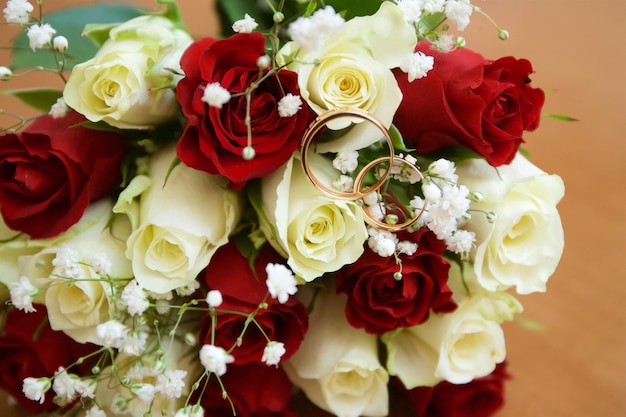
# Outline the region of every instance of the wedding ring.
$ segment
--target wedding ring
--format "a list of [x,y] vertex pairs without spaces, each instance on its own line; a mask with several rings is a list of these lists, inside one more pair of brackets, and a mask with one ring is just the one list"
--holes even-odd
[[[425,179],[418,167],[401,157],[393,156],[392,158],[386,157],[381,157],[374,160],[369,163],[360,171],[355,179],[354,186],[354,190],[359,190],[367,173],[374,167],[379,164],[386,161],[390,161],[387,172],[390,172],[393,166],[396,162],[400,162],[409,166],[419,177],[421,182]],[[426,208],[426,200],[418,214],[411,219],[397,224],[392,224],[383,222],[371,216],[365,205],[361,206],[364,214],[365,220],[369,225],[381,230],[385,230],[391,232],[397,232],[407,229],[417,222],[424,212]]]
[[360,184],[357,188],[356,181],[352,192],[342,192],[328,187],[321,183],[313,173],[310,167],[308,153],[316,135],[332,120],[344,117],[355,117],[368,121],[378,128],[382,133],[389,147],[389,157],[383,157],[393,161],[395,151],[392,138],[386,127],[376,118],[370,113],[364,110],[357,108],[336,108],[328,111],[320,115],[310,124],[301,141],[301,163],[304,173],[317,189],[332,197],[340,199],[357,200],[367,195],[381,186],[387,179],[391,172],[391,164],[376,182],[364,189],[361,188],[363,184],[364,176],[360,179]]

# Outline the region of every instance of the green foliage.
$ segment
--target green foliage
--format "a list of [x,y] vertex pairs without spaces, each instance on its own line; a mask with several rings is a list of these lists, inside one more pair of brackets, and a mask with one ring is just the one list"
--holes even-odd
[[541,117],[555,119],[557,120],[569,122],[576,121],[580,121],[577,119],[569,116],[558,114],[547,114],[549,115],[544,115]]
[[38,110],[48,112],[53,104],[55,104],[58,98],[62,97],[63,91],[49,88],[31,88],[28,89],[3,90],[2,93],[16,97],[24,103]]
[[[86,25],[97,23],[102,24],[123,22],[143,14],[137,6],[121,4],[97,4],[64,9],[60,11],[44,15],[44,23],[48,23],[57,31],[56,35],[65,36],[69,42],[69,47],[66,57],[65,69],[70,70],[74,65],[92,58],[97,51],[98,45],[88,38],[81,35]],[[33,51],[29,46],[27,35],[23,33],[14,39],[11,67],[13,70],[24,68],[40,67],[57,70],[56,55],[46,51]],[[101,41],[104,33],[108,34],[108,30],[94,39]]]

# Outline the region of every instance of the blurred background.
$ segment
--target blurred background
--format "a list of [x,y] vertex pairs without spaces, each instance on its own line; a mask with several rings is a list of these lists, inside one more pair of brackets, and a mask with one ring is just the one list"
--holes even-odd
[[[626,58],[622,34],[626,19],[626,0],[539,0],[473,0],[512,36],[506,41],[499,40],[497,31],[485,17],[475,13],[465,35],[468,47],[491,59],[509,55],[530,59],[536,72],[532,77],[533,85],[546,91],[545,114],[561,114],[576,118],[577,123],[545,119],[537,131],[526,135],[526,148],[532,153],[532,161],[544,170],[562,176],[566,185],[566,195],[559,206],[565,230],[566,245],[561,264],[548,284],[547,293],[519,297],[526,310],[521,318],[541,324],[543,330],[531,330],[514,323],[505,327],[510,372],[514,378],[507,383],[506,405],[497,417],[620,417],[626,415],[626,275],[625,210],[626,114]],[[195,38],[219,33],[219,24],[213,10],[213,0],[196,1],[180,0],[184,20]],[[73,4],[97,3],[95,0],[43,0],[44,11],[51,11]],[[23,114],[24,110],[16,101],[0,94],[0,107]],[[0,24],[0,45],[7,45],[16,32],[15,28]],[[23,77],[10,85],[0,84],[0,89],[31,86],[35,78]],[[0,416],[23,415],[8,408],[5,398],[0,398]],[[155,0],[133,0],[137,4],[153,9]],[[0,65],[8,65],[8,52],[0,48]]]

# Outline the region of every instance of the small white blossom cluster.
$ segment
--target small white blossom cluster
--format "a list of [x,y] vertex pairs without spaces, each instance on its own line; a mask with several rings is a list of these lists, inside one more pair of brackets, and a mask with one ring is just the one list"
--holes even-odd
[[338,31],[346,21],[329,5],[324,8],[318,10],[308,18],[300,17],[290,25],[288,30],[291,38],[298,46],[308,51],[314,51],[319,49],[323,44],[325,38]]
[[22,390],[25,396],[32,400],[39,401],[41,405],[44,402],[47,391],[52,388],[55,394],[55,401],[58,405],[63,406],[69,404],[78,398],[87,399],[94,399],[97,382],[95,378],[88,378],[82,379],[78,376],[70,373],[63,367],[59,367],[53,378],[38,378],[28,377],[23,380]]
[[470,207],[469,189],[463,185],[457,186],[458,177],[455,173],[455,166],[453,162],[443,159],[432,162],[425,174],[425,180],[422,186],[423,198],[415,196],[409,205],[415,210],[420,210],[426,203],[426,210],[420,221],[420,225],[425,225],[436,234],[437,238],[445,242],[448,250],[466,257],[471,249],[475,239],[474,233],[458,229],[462,224],[469,219],[468,211]]
[[238,20],[233,23],[232,28],[234,32],[239,33],[250,33],[254,31],[258,25],[254,18],[253,18],[248,14],[246,13],[243,19]]
[[407,240],[400,241],[395,233],[384,230],[380,230],[369,226],[368,231],[369,236],[368,241],[368,245],[371,250],[382,257],[388,257],[397,254],[405,254],[409,256],[413,255],[419,246],[415,243]]
[[3,10],[4,17],[8,24],[16,24],[23,25],[28,23],[30,14],[33,10],[33,5],[29,1],[25,0],[9,0],[6,2],[6,6]]
[[471,4],[469,0],[395,0],[396,3],[403,12],[410,23],[419,23],[424,13],[425,14],[445,13],[446,18],[455,22],[459,30],[463,31],[469,23],[470,17],[474,8]]
[[266,270],[267,276],[266,285],[271,296],[282,304],[286,303],[290,295],[294,295],[297,291],[297,282],[293,273],[290,269],[281,264],[268,263],[266,266]]

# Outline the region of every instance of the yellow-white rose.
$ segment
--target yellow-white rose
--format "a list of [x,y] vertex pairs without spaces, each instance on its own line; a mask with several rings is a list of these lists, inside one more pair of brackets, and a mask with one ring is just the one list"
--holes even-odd
[[159,16],[142,16],[130,20],[112,29],[109,34],[109,38],[98,51],[95,57],[74,67],[64,90],[65,103],[93,122],[102,121],[119,128],[136,129],[146,129],[161,123],[174,116],[179,109],[173,88],[178,79],[172,71],[180,68],[178,61],[182,53],[193,40],[186,32],[176,27],[171,20]]
[[[504,360],[506,355],[503,331],[498,322],[507,315],[499,310],[505,305],[499,298],[493,300],[488,297],[477,296],[464,298],[454,312],[446,314],[432,314],[426,323],[387,334],[383,338],[389,352],[387,368],[391,375],[397,375],[406,387],[410,389],[419,386],[432,386],[443,380],[458,384],[466,383],[476,378],[488,375],[494,370],[496,365]],[[499,312],[497,316],[493,314],[494,310]]]
[[[297,276],[308,282],[328,272],[336,271],[343,266],[357,260],[364,251],[363,245],[368,236],[361,208],[355,202],[333,199],[323,194],[314,187],[305,175],[298,160],[292,160],[262,180],[262,207],[265,215],[261,216],[261,225],[271,245],[286,258],[288,264]],[[329,161],[314,155],[311,162],[320,178],[325,178],[323,173],[333,169]]]
[[[96,341],[95,326],[110,319],[114,311],[112,296],[112,285],[123,286],[132,275],[130,263],[125,256],[125,241],[131,230],[125,218],[118,218],[110,229],[106,228],[111,215],[112,204],[105,199],[90,206],[75,227],[75,230],[70,229],[68,237],[32,256],[22,256],[19,260],[19,275],[28,277],[35,286],[43,289],[36,301],[45,304],[52,329],[62,331],[80,343]],[[109,268],[102,264],[101,259],[110,262]],[[107,274],[112,280],[106,280]],[[79,229],[80,233],[73,236]],[[68,257],[69,252],[74,255]]]
[[301,389],[313,403],[339,417],[378,416],[388,416],[388,405],[389,401],[387,387],[388,375],[378,360],[377,337],[351,327],[344,316],[345,297],[324,289],[317,296],[314,307],[309,319],[309,329],[298,351],[284,364],[284,368],[292,382]]
[[[289,43],[281,50],[279,60],[289,64],[288,68],[297,72],[301,94],[313,110],[319,114],[331,109],[347,107],[360,108],[373,114],[386,126],[390,126],[394,115],[402,99],[402,95],[391,69],[399,66],[404,58],[412,53],[417,41],[414,28],[409,24],[399,7],[391,2],[383,2],[379,10],[371,16],[356,17],[348,21],[336,32],[325,39],[320,50],[300,51],[295,43]],[[323,144],[317,149],[321,152],[331,152],[346,151],[363,148],[379,139],[381,133],[367,123],[358,123],[339,140]],[[329,122],[328,127],[335,130],[348,127],[351,121],[347,117]]]
[[484,215],[475,214],[464,228],[476,233],[476,246],[471,254],[477,279],[483,287],[490,291],[501,290],[514,287],[518,293],[525,294],[545,290],[547,281],[556,269],[564,248],[564,236],[561,221],[556,206],[564,194],[564,185],[560,176],[547,174],[519,154],[510,165],[494,168],[488,165],[484,160],[474,159],[459,163],[456,171],[459,177],[459,183],[467,186],[470,190],[482,193],[485,199],[479,203],[472,203],[472,209],[495,213],[497,217],[493,223],[489,223]]
[[[227,242],[230,234],[240,219],[243,205],[241,195],[226,188],[227,180],[220,176],[208,174],[188,167],[181,163],[168,173],[170,166],[175,157],[175,148],[171,147],[161,151],[153,156],[149,167],[152,185],[141,194],[139,205],[139,218],[138,226],[128,239],[126,255],[132,262],[132,268],[136,280],[144,289],[158,293],[164,293],[186,285],[193,281],[201,270],[206,267],[216,250]],[[125,206],[126,211],[133,212],[132,204]],[[144,177],[138,177],[138,181],[145,181]]]

